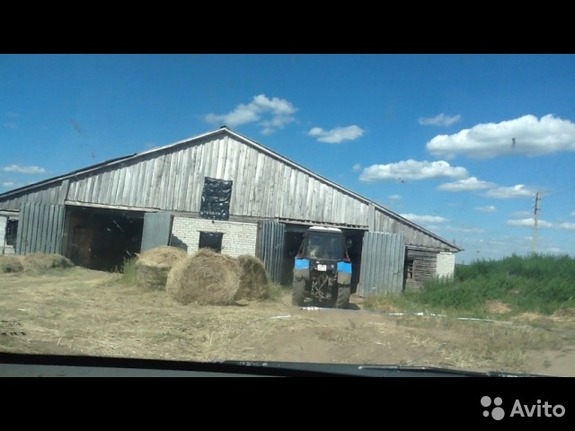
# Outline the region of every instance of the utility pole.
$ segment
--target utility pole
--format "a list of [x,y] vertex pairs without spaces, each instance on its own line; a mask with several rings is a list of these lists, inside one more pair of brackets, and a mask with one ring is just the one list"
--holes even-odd
[[538,230],[538,222],[540,209],[539,206],[540,200],[541,200],[539,192],[536,192],[534,206],[534,224],[532,240],[532,245],[531,250],[532,254],[535,253],[537,244]]

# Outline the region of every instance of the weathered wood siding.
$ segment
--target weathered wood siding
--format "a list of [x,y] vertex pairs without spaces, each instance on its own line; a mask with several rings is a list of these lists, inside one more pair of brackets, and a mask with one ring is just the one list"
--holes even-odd
[[0,209],[20,210],[22,203],[36,203],[59,204],[63,204],[66,196],[69,184],[69,180],[62,180],[57,182],[38,187],[37,189],[23,193],[14,195],[4,199],[0,199]]
[[411,248],[409,246],[406,253],[407,259],[413,261],[413,276],[412,280],[417,283],[422,283],[426,280],[432,278],[436,275],[436,271],[437,253],[431,251]]
[[228,136],[221,136],[214,140],[183,146],[176,151],[161,152],[149,157],[125,162],[71,182],[67,200],[119,206],[130,206],[186,212],[199,212],[205,176],[226,180],[233,180],[233,191],[230,204],[230,215],[270,218],[280,218],[330,223],[366,224],[367,204],[326,184],[326,183]]

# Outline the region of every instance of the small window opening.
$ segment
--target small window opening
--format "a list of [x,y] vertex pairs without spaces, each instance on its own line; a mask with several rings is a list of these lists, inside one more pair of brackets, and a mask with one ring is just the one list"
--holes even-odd
[[209,248],[213,250],[218,253],[221,253],[222,245],[223,233],[213,232],[200,232],[199,244],[199,248]]

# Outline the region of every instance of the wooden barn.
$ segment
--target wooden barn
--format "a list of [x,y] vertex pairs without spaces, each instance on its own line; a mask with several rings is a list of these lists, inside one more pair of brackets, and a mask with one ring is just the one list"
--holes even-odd
[[29,254],[34,252],[57,253],[67,256],[78,265],[101,270],[113,270],[121,267],[125,259],[140,252],[163,244],[183,247],[190,254],[204,246],[234,256],[249,254],[262,258],[272,280],[289,285],[294,256],[308,226],[317,225],[339,227],[351,241],[350,255],[354,274],[352,290],[363,296],[373,292],[400,293],[409,286],[416,287],[429,277],[454,275],[455,254],[462,249],[435,234],[370,200],[334,183],[226,127],[163,147],[114,159],[7,192],[0,195],[0,239],[3,253]]

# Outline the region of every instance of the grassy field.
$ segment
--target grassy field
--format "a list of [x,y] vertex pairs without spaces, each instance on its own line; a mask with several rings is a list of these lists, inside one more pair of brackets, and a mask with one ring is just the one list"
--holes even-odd
[[374,297],[369,299],[367,306],[372,309],[390,306],[390,300],[394,307],[406,310],[425,309],[431,312],[444,313],[454,316],[469,316],[481,318],[494,316],[510,318],[532,313],[548,316],[575,316],[575,259],[565,256],[547,256],[543,255],[521,256],[514,255],[500,260],[480,260],[468,265],[457,265],[454,278],[450,280],[430,280],[420,291],[408,291],[399,298]]

